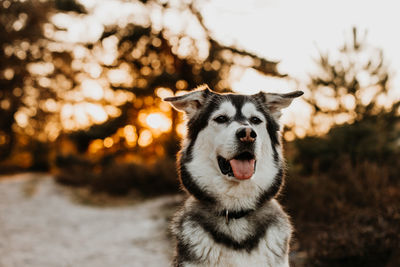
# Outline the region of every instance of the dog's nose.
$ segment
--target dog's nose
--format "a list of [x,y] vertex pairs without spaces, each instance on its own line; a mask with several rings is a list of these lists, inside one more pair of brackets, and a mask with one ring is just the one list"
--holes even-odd
[[242,142],[247,142],[249,143],[254,142],[257,136],[256,132],[250,127],[241,127],[243,128],[239,128],[236,132],[236,137]]

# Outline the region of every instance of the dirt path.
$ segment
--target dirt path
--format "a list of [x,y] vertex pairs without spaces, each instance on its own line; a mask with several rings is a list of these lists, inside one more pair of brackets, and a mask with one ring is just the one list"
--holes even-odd
[[167,237],[168,218],[179,199],[175,196],[158,198],[136,204],[113,207],[98,207],[79,204],[71,199],[70,189],[60,186],[53,181],[49,175],[29,174],[21,174],[5,179],[0,177],[0,267],[47,267],[70,266],[76,267],[145,266],[168,266],[171,258],[172,247]]

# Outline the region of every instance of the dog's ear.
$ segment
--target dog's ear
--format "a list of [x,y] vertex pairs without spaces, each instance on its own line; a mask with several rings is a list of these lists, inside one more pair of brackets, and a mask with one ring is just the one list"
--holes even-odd
[[213,94],[213,93],[209,88],[209,87],[205,85],[200,87],[199,87],[195,90],[184,95],[164,98],[163,101],[165,101],[170,102],[170,103],[176,110],[184,112],[188,115],[189,118],[193,116],[205,102],[207,98]]
[[262,103],[263,103],[270,112],[275,119],[279,119],[281,115],[281,109],[288,107],[290,105],[294,98],[296,98],[304,94],[304,92],[302,91],[295,91],[288,93],[284,94],[272,93],[267,93],[261,92],[253,96],[255,97]]

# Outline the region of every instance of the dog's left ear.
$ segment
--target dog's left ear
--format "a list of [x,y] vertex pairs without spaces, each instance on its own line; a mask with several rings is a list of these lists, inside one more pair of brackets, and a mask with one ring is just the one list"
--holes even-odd
[[279,119],[281,116],[281,109],[288,107],[290,105],[294,98],[296,98],[304,94],[304,92],[302,91],[295,91],[288,93],[284,94],[272,93],[267,93],[261,92],[255,95],[254,96],[265,105],[275,119]]
[[181,96],[169,97],[162,99],[165,101],[170,102],[170,103],[176,110],[181,111],[186,113],[189,118],[193,117],[193,116],[205,102],[207,98],[213,94],[213,93],[209,88],[208,86],[204,85],[189,93]]

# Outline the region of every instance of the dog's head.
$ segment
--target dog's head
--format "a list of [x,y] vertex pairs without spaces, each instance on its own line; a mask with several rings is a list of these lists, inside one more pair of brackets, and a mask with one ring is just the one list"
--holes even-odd
[[171,103],[174,108],[186,114],[188,133],[182,149],[180,162],[181,168],[181,176],[187,172],[189,182],[185,181],[186,177],[181,177],[183,185],[193,194],[196,190],[214,195],[231,193],[237,195],[236,189],[252,186],[264,189],[271,185],[273,178],[279,170],[280,151],[279,132],[279,126],[278,121],[281,114],[281,109],[289,106],[293,99],[303,94],[300,90],[286,94],[261,93],[254,95],[220,94],[212,92],[208,87],[204,86],[199,89],[181,96],[167,98],[164,100]]

